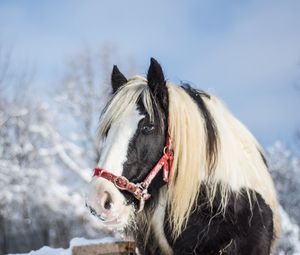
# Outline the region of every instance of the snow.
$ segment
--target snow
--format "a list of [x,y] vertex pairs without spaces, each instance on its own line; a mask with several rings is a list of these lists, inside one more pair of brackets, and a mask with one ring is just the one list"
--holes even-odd
[[281,237],[278,244],[278,251],[277,255],[285,255],[289,254],[296,255],[300,255],[300,232],[299,227],[297,224],[293,223],[289,216],[284,210],[283,208],[280,208],[281,221],[282,229]]
[[281,206],[280,210],[282,230],[281,237],[278,243],[277,255],[300,255],[300,232],[299,228],[300,222],[300,213],[299,215],[300,207],[300,168],[299,159],[280,142],[276,142],[274,145],[267,149],[267,157],[272,176],[275,184]]
[[30,253],[18,253],[14,255],[27,255],[25,254],[32,255],[72,255],[72,248],[75,246],[87,245],[92,244],[108,243],[112,243],[121,240],[111,237],[105,237],[107,238],[97,239],[91,239],[93,240],[82,238],[74,238],[70,241],[70,245],[68,249],[56,248],[52,248],[48,246],[45,246],[38,250],[29,252]]
[[40,249],[36,251],[32,251],[28,253],[18,253],[20,254],[39,255],[71,255],[71,250],[69,249],[65,249],[59,248],[55,249],[47,246],[45,246]]

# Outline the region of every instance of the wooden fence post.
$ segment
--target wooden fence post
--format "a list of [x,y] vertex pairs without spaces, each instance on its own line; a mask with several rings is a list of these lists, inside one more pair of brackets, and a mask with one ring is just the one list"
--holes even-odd
[[72,255],[136,255],[136,246],[135,242],[129,241],[125,242],[106,243],[96,244],[92,244],[77,246],[73,246],[72,251]]

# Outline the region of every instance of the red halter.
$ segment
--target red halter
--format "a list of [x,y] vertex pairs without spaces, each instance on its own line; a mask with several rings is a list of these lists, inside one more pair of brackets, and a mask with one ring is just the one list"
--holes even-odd
[[167,136],[166,143],[164,150],[164,152],[162,156],[143,181],[139,183],[134,183],[129,181],[126,177],[122,176],[117,176],[110,172],[102,168],[95,168],[93,176],[105,178],[107,180],[111,182],[120,190],[127,191],[133,194],[135,198],[139,200],[140,202],[139,208],[139,212],[143,210],[144,205],[145,201],[149,199],[152,195],[148,193],[148,188],[153,180],[162,168],[163,170],[163,179],[167,184],[170,176],[170,172],[172,168],[173,158],[174,160],[173,153],[171,147],[171,140],[169,136]]

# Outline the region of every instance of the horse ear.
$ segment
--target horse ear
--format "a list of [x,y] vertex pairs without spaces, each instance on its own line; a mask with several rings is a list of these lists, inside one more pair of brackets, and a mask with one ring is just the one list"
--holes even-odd
[[148,85],[152,94],[161,103],[164,108],[167,108],[168,94],[165,78],[160,64],[153,58],[151,58],[150,61],[150,67],[149,67],[147,75]]
[[152,92],[157,92],[155,91],[159,90],[159,87],[165,86],[165,80],[164,76],[163,71],[159,63],[153,58],[151,58],[150,61],[150,66],[148,70],[147,77],[149,87]]
[[111,81],[113,93],[114,93],[123,85],[127,83],[127,79],[126,78],[120,71],[116,65],[114,65],[113,68],[111,76]]

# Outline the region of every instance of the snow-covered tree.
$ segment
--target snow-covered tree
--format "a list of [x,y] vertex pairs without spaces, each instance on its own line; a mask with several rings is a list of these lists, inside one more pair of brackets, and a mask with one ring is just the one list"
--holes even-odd
[[277,249],[275,253],[277,255],[299,255],[300,253],[300,235],[299,237],[300,231],[299,226],[295,223],[292,222],[288,214],[281,208],[280,207],[280,211],[282,228],[281,238],[279,240],[277,245]]
[[[55,125],[55,115],[46,103],[40,102],[28,92],[28,79],[22,73],[18,73],[12,66],[11,58],[0,50],[0,188],[0,253],[19,252],[38,248],[46,244],[54,246],[66,246],[72,237],[77,236],[95,237],[101,235],[99,224],[95,222],[91,224],[94,220],[89,214],[84,205],[83,187],[90,178],[91,171],[85,168],[80,164],[83,148],[69,142],[59,133]],[[77,163],[73,158],[79,159]]]
[[1,225],[0,242],[2,252],[10,252],[23,251],[38,248],[46,244],[54,246],[66,246],[73,236],[97,236],[96,229],[99,225],[95,223],[89,224],[92,220],[84,206],[83,187],[89,178],[90,171],[83,168],[71,159],[79,154],[80,149],[64,140],[51,125],[51,119],[48,107],[44,104],[32,103],[26,107],[17,105],[15,101],[6,100],[6,108],[5,114],[1,111],[6,120],[1,127],[1,137],[0,142],[1,146],[0,163],[0,221]]
[[[90,215],[85,207],[84,194],[84,189],[92,174],[91,170],[94,166],[97,159],[96,128],[101,109],[110,93],[108,82],[109,72],[104,77],[104,68],[109,62],[109,51],[105,53],[96,65],[96,59],[102,56],[90,54],[86,51],[74,58],[67,66],[63,76],[61,86],[57,87],[55,100],[47,99],[47,103],[40,101],[36,95],[24,92],[31,90],[23,88],[28,82],[12,68],[10,59],[6,61],[0,59],[0,204],[0,253],[8,253],[23,252],[46,245],[57,247],[63,247],[68,245],[70,239],[76,236],[95,237],[100,237],[108,233],[102,227],[100,222]],[[11,74],[18,78],[12,83]],[[1,63],[5,63],[5,71],[1,67]],[[7,86],[13,89],[6,93]]]
[[276,254],[292,254],[290,255],[300,254],[300,232],[299,230],[300,222],[300,168],[299,159],[288,150],[285,147],[281,142],[276,142],[275,144],[267,149],[267,155],[269,166],[275,185],[278,194],[278,198],[281,205],[282,206],[281,211],[282,230],[281,237],[278,244],[278,248]]
[[269,165],[273,179],[274,179],[277,192],[280,203],[287,213],[287,214],[293,218],[296,223],[300,226],[300,166],[300,162],[298,158],[290,151],[286,149],[282,143],[276,142],[272,147],[268,148],[267,152]]
[[[117,50],[112,46],[106,45],[98,50],[93,50],[86,48],[70,59],[66,64],[60,84],[57,88],[57,94],[55,99],[58,104],[59,114],[57,118],[64,119],[68,118],[68,128],[70,132],[65,137],[82,148],[86,161],[89,165],[94,164],[98,161],[98,154],[97,141],[95,135],[101,109],[105,106],[111,94],[110,76],[114,61],[118,57]],[[132,73],[135,68],[134,60],[127,57],[125,72]],[[65,120],[62,125],[57,125],[58,129],[65,132]]]

